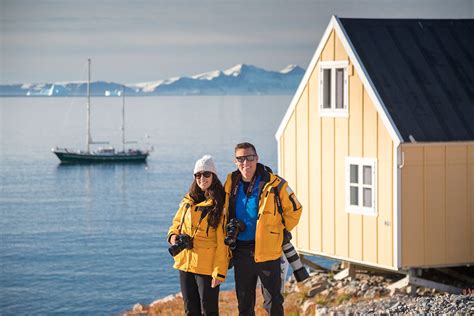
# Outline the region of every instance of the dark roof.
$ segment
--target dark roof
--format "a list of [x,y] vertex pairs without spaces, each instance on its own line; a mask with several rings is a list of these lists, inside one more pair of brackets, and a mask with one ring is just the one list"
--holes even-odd
[[379,19],[354,19],[340,18],[341,24],[387,109],[393,121],[405,142],[409,142],[409,134],[417,141],[425,142],[448,141],[461,141],[474,140],[474,20]]

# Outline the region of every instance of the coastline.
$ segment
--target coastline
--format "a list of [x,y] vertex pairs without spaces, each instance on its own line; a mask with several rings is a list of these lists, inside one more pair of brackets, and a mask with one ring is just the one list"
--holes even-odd
[[[449,314],[468,315],[474,313],[474,290],[470,288],[474,285],[451,278],[444,278],[445,282],[462,287],[464,290],[462,294],[451,294],[438,291],[430,288],[418,287],[415,293],[409,294],[404,290],[390,290],[386,287],[402,278],[401,274],[358,270],[354,278],[347,278],[335,281],[333,272],[323,271],[314,271],[310,273],[310,278],[298,284],[291,278],[285,284],[284,303],[285,315],[318,315],[341,314],[403,314],[410,313],[423,314],[427,313],[436,314]],[[159,299],[148,305],[136,304],[128,311],[123,314],[125,316],[184,315],[183,304],[181,293]],[[221,291],[219,299],[219,305],[220,315],[238,315],[235,291]],[[257,290],[256,315],[267,315],[262,306],[262,294]],[[430,277],[439,278],[437,274]]]

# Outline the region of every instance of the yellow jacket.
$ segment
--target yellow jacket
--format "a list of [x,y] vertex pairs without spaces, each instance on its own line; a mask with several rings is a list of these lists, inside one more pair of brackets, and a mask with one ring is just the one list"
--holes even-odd
[[[181,202],[168,233],[168,242],[172,235],[187,234],[194,237],[192,249],[185,249],[174,257],[174,268],[183,271],[199,274],[210,275],[214,278],[223,281],[225,280],[228,267],[229,255],[228,247],[224,244],[226,219],[225,214],[222,215],[218,227],[215,229],[208,225],[207,215],[200,221],[202,212],[201,207],[211,206],[214,202],[209,199],[200,203],[196,204],[190,196],[186,195]],[[181,231],[179,228],[182,222]]]
[[[270,172],[265,166],[258,164],[257,171],[261,177],[259,185],[259,202],[255,241],[255,262],[263,262],[278,259],[282,254],[283,231],[285,227],[289,231],[293,229],[298,223],[302,212],[302,207],[286,181]],[[232,217],[235,213],[235,204],[230,206],[232,198],[233,190],[240,173],[238,170],[228,175],[225,183],[226,201],[224,208],[230,212],[227,216]],[[279,212],[275,195],[276,191],[279,193],[283,214]],[[282,217],[283,217],[285,225],[283,224]]]

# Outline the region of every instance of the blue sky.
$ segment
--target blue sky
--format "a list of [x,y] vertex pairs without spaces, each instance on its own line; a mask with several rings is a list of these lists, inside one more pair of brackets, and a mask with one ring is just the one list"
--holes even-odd
[[279,70],[290,64],[297,64],[306,68],[333,13],[342,17],[451,18],[474,18],[474,0],[468,0],[343,0],[322,1],[314,0],[144,0],[83,0],[79,1],[59,0],[0,0],[0,83],[29,83],[85,80],[84,67],[87,58],[93,58],[93,80],[102,80],[129,83],[143,82],[228,68],[240,63],[251,64],[268,69]]

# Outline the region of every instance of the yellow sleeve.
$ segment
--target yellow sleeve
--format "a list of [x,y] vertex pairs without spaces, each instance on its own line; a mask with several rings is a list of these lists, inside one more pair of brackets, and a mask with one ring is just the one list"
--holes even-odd
[[171,225],[168,232],[167,238],[168,244],[170,240],[170,239],[172,235],[179,235],[180,233],[180,226],[186,211],[189,206],[189,205],[186,201],[186,199],[183,199],[180,204],[178,209],[174,217]]
[[285,222],[285,226],[288,231],[291,231],[298,223],[302,213],[302,207],[298,200],[297,200],[296,196],[289,186],[287,182],[285,182],[281,189],[279,193],[282,205],[283,211],[283,217]]
[[225,234],[225,227],[227,220],[226,208],[224,208],[220,223],[216,230],[217,242],[217,246],[214,259],[214,268],[212,273],[212,277],[219,280],[224,281],[227,273],[229,261],[229,251],[228,246],[224,244]]

